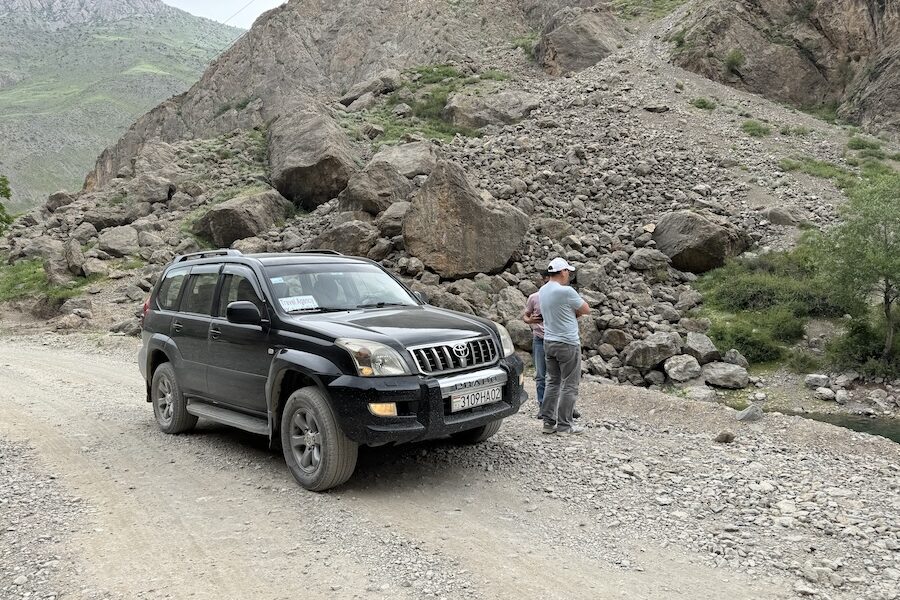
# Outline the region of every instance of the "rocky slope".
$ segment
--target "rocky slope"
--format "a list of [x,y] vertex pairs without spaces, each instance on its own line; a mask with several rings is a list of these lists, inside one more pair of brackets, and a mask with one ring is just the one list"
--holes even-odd
[[128,0],[52,1],[14,0],[0,5],[0,25],[5,33],[0,42],[0,171],[11,179],[13,194],[12,209],[19,210],[37,205],[52,191],[77,188],[99,152],[140,115],[162,100],[187,88],[202,72],[210,60],[239,35],[240,30],[195,17],[155,0]]
[[737,2],[706,1],[694,5],[673,28],[667,38],[673,43],[673,58],[677,64],[710,78],[778,100],[809,108],[836,107],[842,116],[871,130],[900,134],[900,2],[893,0],[742,0]]
[[[63,330],[98,325],[134,332],[133,312],[171,257],[207,245],[270,252],[327,247],[381,261],[440,306],[486,315],[507,325],[520,349],[527,350],[531,335],[518,316],[548,259],[561,254],[580,267],[580,290],[593,310],[581,323],[587,370],[596,377],[640,385],[675,383],[700,399],[715,395],[705,384],[728,389],[753,384],[741,355],[712,345],[705,333],[710,323],[695,314],[703,299],[689,284],[703,272],[744,251],[789,247],[804,227],[824,227],[833,222],[843,196],[831,182],[778,168],[783,158],[798,157],[826,161],[853,173],[845,130],[672,66],[661,33],[670,29],[678,14],[631,36],[596,65],[568,77],[553,78],[510,42],[489,45],[486,38],[449,66],[380,71],[358,81],[337,74],[347,69],[363,72],[459,52],[461,47],[424,45],[414,37],[404,52],[337,64],[321,60],[303,65],[306,75],[286,80],[287,55],[254,52],[247,39],[276,53],[275,38],[292,29],[299,37],[323,35],[304,28],[297,15],[324,14],[315,2],[293,2],[263,17],[249,35],[221,58],[188,93],[154,110],[102,157],[83,194],[59,194],[15,224],[5,244],[11,262],[40,261],[56,285],[86,285],[91,298],[69,300],[53,322]],[[545,22],[543,43],[562,26],[609,15],[604,9],[563,8]],[[483,8],[506,11],[502,23],[511,28],[531,26],[525,4]],[[240,88],[261,95],[218,114],[213,108]],[[768,124],[768,136],[750,137],[741,126],[748,117]],[[439,9],[427,23],[470,17]],[[302,41],[282,45],[308,58],[312,46]],[[583,37],[566,35],[554,38],[556,49]],[[697,107],[699,98],[716,98],[715,111]],[[341,23],[357,14],[352,7],[332,17]],[[393,35],[395,18],[375,20]],[[603,46],[607,30],[594,30],[596,43]],[[465,29],[447,33],[465,40]]]

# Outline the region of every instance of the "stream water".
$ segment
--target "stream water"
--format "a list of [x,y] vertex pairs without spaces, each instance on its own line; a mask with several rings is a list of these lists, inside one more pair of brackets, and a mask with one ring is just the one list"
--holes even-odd
[[790,414],[847,428],[855,431],[867,433],[887,438],[900,444],[900,419],[893,419],[881,417],[868,417],[860,415],[822,413],[808,412],[795,412],[780,410],[783,414]]

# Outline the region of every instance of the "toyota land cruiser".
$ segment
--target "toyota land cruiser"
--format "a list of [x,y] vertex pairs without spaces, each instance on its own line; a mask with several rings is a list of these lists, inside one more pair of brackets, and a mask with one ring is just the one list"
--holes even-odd
[[359,446],[402,443],[449,436],[463,443],[479,443],[498,432],[502,419],[515,413],[525,398],[522,378],[523,366],[504,327],[483,318],[433,307],[375,262],[324,251],[284,254],[244,255],[235,250],[218,250],[179,256],[164,271],[143,308],[143,342],[138,361],[160,430],[174,435],[192,429],[200,417],[268,437],[272,447],[280,446],[292,475],[304,488],[318,492],[344,483],[354,472]]

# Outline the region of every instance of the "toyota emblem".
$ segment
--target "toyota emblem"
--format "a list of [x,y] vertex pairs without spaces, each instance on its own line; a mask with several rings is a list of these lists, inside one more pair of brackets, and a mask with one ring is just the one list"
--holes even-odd
[[469,348],[467,344],[460,343],[453,347],[453,352],[457,357],[462,359],[467,357],[469,354]]

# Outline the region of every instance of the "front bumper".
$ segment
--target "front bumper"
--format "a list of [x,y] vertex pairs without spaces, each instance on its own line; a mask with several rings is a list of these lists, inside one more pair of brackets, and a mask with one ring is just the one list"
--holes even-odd
[[[336,415],[345,434],[355,442],[374,446],[393,443],[403,443],[438,438],[475,428],[516,413],[527,397],[520,380],[524,368],[521,360],[514,355],[501,360],[495,367],[441,378],[426,376],[379,378],[366,378],[351,376],[342,376],[329,383],[328,389]],[[502,385],[502,399],[497,402],[454,413],[450,412],[449,396],[456,391],[471,391],[498,384]],[[398,417],[383,417],[373,415],[368,408],[369,403],[380,403],[395,402],[398,406]]]

